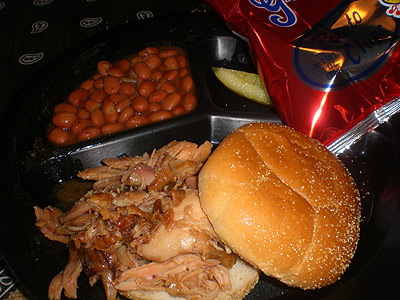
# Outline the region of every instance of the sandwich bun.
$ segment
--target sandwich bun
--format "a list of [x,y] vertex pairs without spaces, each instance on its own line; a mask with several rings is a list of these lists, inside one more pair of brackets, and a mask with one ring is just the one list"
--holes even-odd
[[361,207],[359,194],[354,181],[342,162],[317,141],[288,127],[269,123],[255,123],[242,126],[226,137],[210,156],[199,174],[199,189],[201,205],[218,235],[225,244],[246,261],[263,271],[266,275],[274,277],[286,284],[304,289],[315,289],[334,283],[344,273],[355,253],[359,238]]
[[[216,300],[238,300],[242,299],[251,291],[258,281],[259,277],[259,271],[242,260],[239,257],[236,262],[229,271],[230,279],[231,279],[232,289],[219,291],[220,292]],[[129,299],[140,300],[184,300],[185,298],[180,297],[171,295],[165,291],[136,290],[132,290],[130,291],[119,291],[119,293]]]

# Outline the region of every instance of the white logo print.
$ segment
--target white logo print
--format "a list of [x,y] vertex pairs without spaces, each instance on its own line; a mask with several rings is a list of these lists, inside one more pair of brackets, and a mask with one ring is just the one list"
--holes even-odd
[[80,21],[80,26],[81,26],[85,28],[93,27],[101,23],[102,22],[102,18],[100,17],[96,17],[98,18],[85,18]]
[[48,27],[48,23],[45,21],[38,21],[34,23],[33,22],[32,27],[31,34],[34,34],[39,33],[43,31]]
[[141,20],[151,18],[153,17],[153,13],[150,11],[138,11],[136,15],[139,20]]
[[33,54],[26,54],[22,55],[19,59],[19,62],[23,65],[30,65],[35,63],[39,61],[44,57],[44,53],[40,52],[39,53]]
[[36,6],[45,6],[53,2],[55,0],[34,0],[33,3]]

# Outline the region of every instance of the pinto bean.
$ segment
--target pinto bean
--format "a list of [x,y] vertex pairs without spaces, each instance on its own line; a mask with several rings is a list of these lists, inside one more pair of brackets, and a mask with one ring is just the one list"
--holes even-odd
[[136,97],[132,100],[132,108],[137,112],[142,113],[148,110],[149,103],[148,102],[146,99],[140,96]]
[[90,118],[90,114],[89,113],[86,109],[82,108],[77,111],[77,115],[79,119],[88,119]]
[[107,93],[103,90],[101,89],[97,89],[90,95],[90,99],[101,103],[101,101],[102,103],[107,96]]
[[183,55],[177,55],[176,58],[178,65],[179,68],[182,69],[187,67],[187,62],[188,64],[186,57]]
[[166,111],[170,111],[180,103],[182,97],[180,93],[175,92],[170,94],[166,97],[166,98],[161,104],[161,106],[162,110]]
[[133,116],[126,121],[124,125],[128,128],[133,128],[145,125],[146,124],[149,122],[149,118],[145,116],[141,115],[137,115]]
[[92,125],[98,127],[98,126],[102,126],[105,122],[104,116],[102,110],[99,108],[97,108],[90,113],[90,118]]
[[87,97],[88,97],[88,91],[82,88],[78,88],[69,94],[68,99],[68,100],[73,106],[78,107],[82,105]]
[[67,144],[70,138],[70,134],[69,132],[58,127],[55,128],[49,132],[48,137],[49,141],[52,143],[60,146],[61,145]]
[[103,125],[101,128],[101,132],[103,135],[107,135],[115,133],[120,131],[123,130],[124,126],[123,124],[119,123],[110,123]]
[[120,81],[118,78],[111,76],[107,76],[104,78],[103,87],[105,92],[109,95],[113,95],[118,93],[120,89]]
[[140,79],[145,80],[149,78],[150,78],[152,72],[149,66],[143,62],[138,62],[133,68],[134,71]]
[[149,67],[151,71],[155,71],[156,70],[161,66],[162,62],[160,58],[156,55],[152,55],[147,57],[143,60],[145,64]]
[[85,106],[86,111],[90,113],[91,112],[100,107],[101,105],[101,103],[97,101],[89,99],[87,100],[86,100],[85,104],[84,108]]
[[161,90],[161,89],[152,93],[148,98],[149,102],[157,103],[162,101],[167,97],[168,93],[164,90]]
[[161,111],[158,111],[154,112],[149,115],[149,120],[152,122],[157,122],[169,119],[172,117],[172,113],[169,111],[159,110]]
[[94,80],[92,79],[87,79],[89,80],[85,80],[80,86],[80,88],[82,88],[88,91],[92,89],[93,88]]
[[84,129],[90,126],[91,126],[91,124],[90,120],[86,119],[77,119],[73,124],[70,130],[71,130],[72,135],[76,136],[77,135]]
[[52,120],[54,125],[57,127],[66,129],[70,129],[72,125],[77,119],[77,115],[73,113],[69,112],[62,111],[54,115]]
[[178,52],[177,49],[164,49],[158,52],[158,56],[163,59],[173,56],[176,56]]
[[60,112],[69,112],[75,114],[77,111],[76,107],[71,104],[65,103],[60,103],[56,105],[53,110],[55,114],[59,113]]
[[118,120],[118,122],[123,123],[125,123],[128,119],[134,115],[134,110],[131,106],[127,106],[129,107],[124,108],[119,115]]
[[108,75],[111,76],[119,78],[122,78],[124,74],[124,72],[118,68],[113,67],[108,70]]
[[193,89],[194,81],[193,83],[193,79],[190,75],[186,75],[180,79],[180,85],[183,91],[188,92],[189,92]]
[[108,70],[112,67],[112,65],[109,61],[103,60],[98,62],[97,67],[99,74],[102,74],[100,75],[104,76],[106,75]]
[[186,111],[192,111],[195,107],[197,104],[197,100],[193,93],[189,93],[185,95],[182,100],[182,104],[184,107]]
[[116,122],[118,119],[118,113],[112,100],[108,99],[106,99],[103,104],[102,109],[105,121],[108,123]]
[[149,80],[144,80],[140,85],[138,89],[138,93],[143,97],[147,97],[154,92],[154,91],[156,87],[154,83],[155,82],[153,82]]
[[136,91],[136,89],[133,84],[132,84],[128,82],[121,82],[120,85],[120,93],[125,95],[130,96],[134,95]]
[[119,60],[116,66],[117,66],[117,68],[126,73],[127,72],[128,72],[131,67],[131,62],[129,60],[125,59],[120,59],[122,60]]
[[120,101],[116,104],[115,108],[118,113],[122,112],[122,110],[131,105],[132,100],[128,98],[125,97],[124,99]]
[[180,67],[178,67],[178,63],[175,57],[171,56],[169,57],[168,57],[164,60],[163,65],[166,71],[172,70],[176,70]]
[[101,131],[99,127],[92,126],[84,129],[79,133],[77,137],[79,141],[83,141],[93,139],[98,137],[101,135]]

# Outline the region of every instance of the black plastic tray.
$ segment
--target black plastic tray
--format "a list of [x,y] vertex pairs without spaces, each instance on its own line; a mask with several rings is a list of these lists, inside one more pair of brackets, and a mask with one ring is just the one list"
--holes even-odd
[[[49,282],[65,266],[68,256],[67,248],[63,245],[47,240],[34,225],[33,205],[43,207],[57,204],[53,189],[61,182],[74,178],[78,170],[99,165],[104,157],[116,157],[122,154],[137,155],[160,147],[172,140],[187,140],[199,143],[209,140],[216,145],[235,128],[245,123],[257,121],[281,122],[273,109],[246,100],[231,93],[216,79],[211,70],[211,66],[222,66],[249,71],[256,71],[246,43],[236,36],[214,15],[202,15],[146,21],[140,24],[123,26],[85,41],[50,62],[27,83],[16,96],[2,117],[0,127],[2,140],[1,157],[3,162],[2,199],[0,215],[1,233],[1,251],[12,272],[33,299],[46,299]],[[149,45],[161,45],[165,44],[179,45],[188,53],[196,86],[199,103],[197,109],[190,115],[83,143],[60,148],[50,145],[44,136],[45,128],[51,118],[52,108],[82,81],[95,72],[97,61],[104,59],[114,61],[140,50]],[[366,292],[371,287],[368,267],[377,256],[385,240],[381,230],[387,235],[390,226],[381,229],[383,215],[373,218],[375,193],[371,188],[371,181],[378,180],[372,176],[364,144],[352,150],[346,151],[341,157],[355,178],[363,196],[363,212],[362,237],[355,258],[348,271],[338,283],[317,291],[303,291],[288,287],[269,277],[262,275],[259,283],[246,299],[320,299],[324,298],[365,299],[373,294]],[[90,287],[85,276],[81,275],[78,282],[78,299],[106,299],[101,284]],[[390,284],[386,291],[392,292],[395,285]],[[372,275],[377,282],[382,279]],[[398,274],[394,281],[400,283]]]

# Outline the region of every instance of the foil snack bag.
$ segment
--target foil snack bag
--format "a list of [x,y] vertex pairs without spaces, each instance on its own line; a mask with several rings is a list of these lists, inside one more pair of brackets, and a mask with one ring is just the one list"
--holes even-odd
[[329,1],[307,0],[206,0],[225,21],[232,31],[247,39],[252,55],[275,107],[283,123],[319,140],[336,153],[341,152],[351,143],[383,122],[400,110],[400,80],[399,51],[398,46],[399,36],[400,0],[350,0],[346,1],[334,0]]

